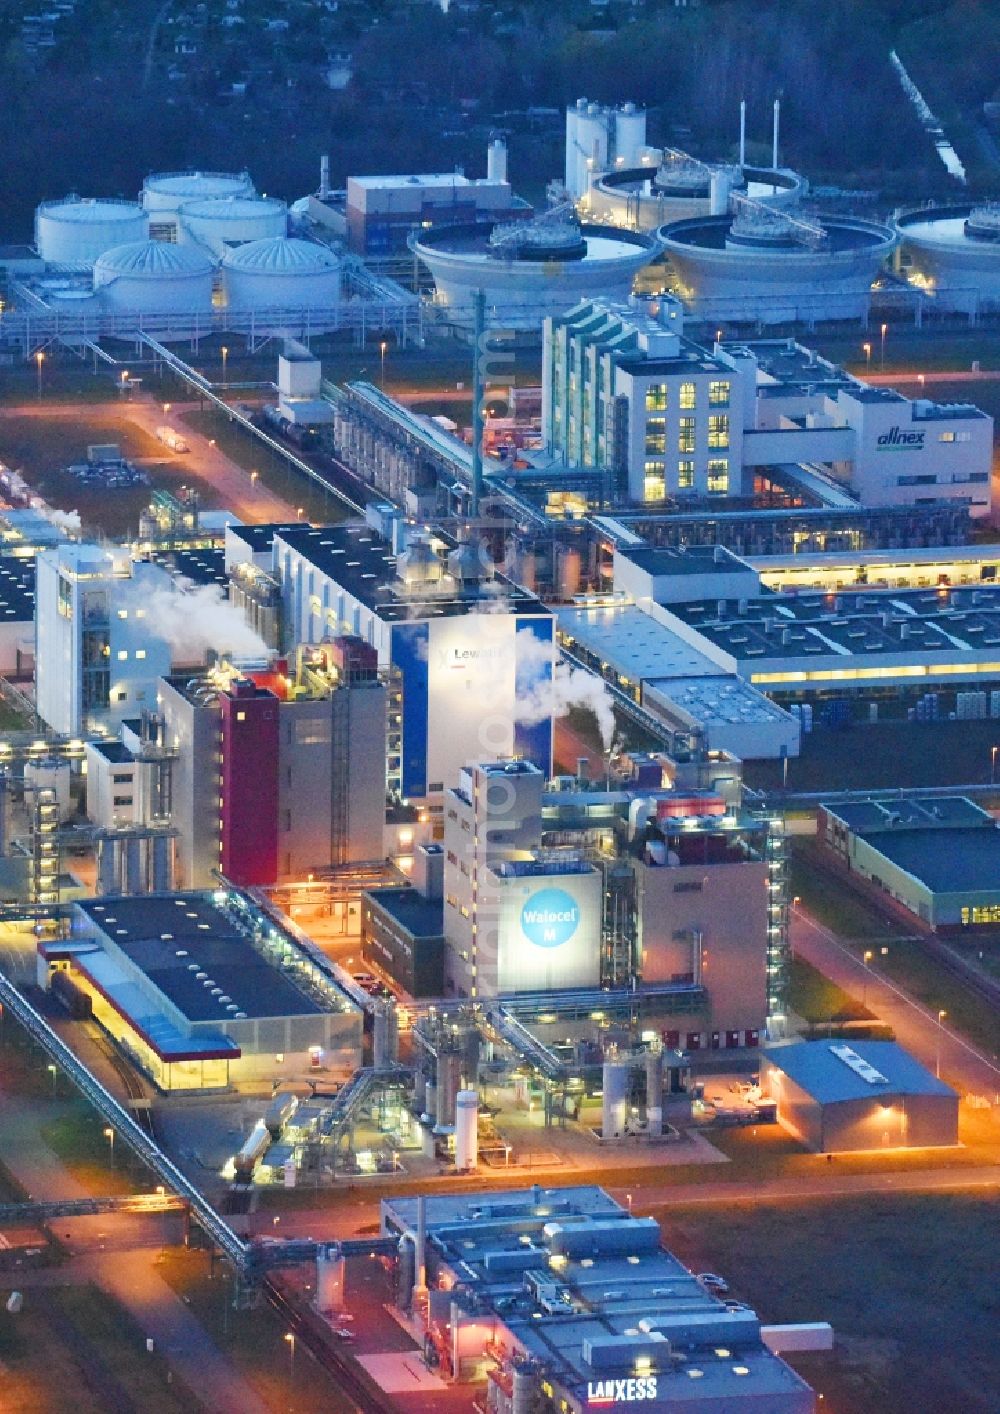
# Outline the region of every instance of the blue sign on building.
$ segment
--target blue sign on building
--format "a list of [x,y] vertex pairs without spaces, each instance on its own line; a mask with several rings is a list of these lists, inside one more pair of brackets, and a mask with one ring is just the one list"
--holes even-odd
[[524,904],[521,915],[522,930],[529,941],[539,947],[552,948],[561,946],[570,940],[576,932],[579,922],[579,904],[566,890],[552,887],[537,891]]

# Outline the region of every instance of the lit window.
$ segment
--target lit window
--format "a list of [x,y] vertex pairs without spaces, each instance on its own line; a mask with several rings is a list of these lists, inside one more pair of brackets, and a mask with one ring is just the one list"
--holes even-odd
[[943,443],[953,443],[956,439],[956,435],[954,431],[942,431],[939,435],[939,441]]
[[142,649],[137,649],[135,652],[136,659],[143,660],[146,658],[146,650]]
[[696,419],[692,417],[681,417],[679,421],[678,442],[678,452],[683,453],[691,453],[695,452],[696,430]]
[[245,711],[238,711],[236,715],[236,719],[239,723],[246,720],[246,715]]
[[727,414],[717,414],[709,417],[709,426],[708,443],[711,448],[724,449],[729,447],[729,418]]
[[709,459],[707,466],[707,489],[710,494],[727,494],[729,490],[729,479],[728,460],[723,458]]
[[728,380],[712,380],[709,385],[709,404],[713,407],[725,407],[729,405],[731,384]]
[[679,490],[688,490],[693,488],[694,484],[694,461],[691,459],[681,459],[678,463],[678,471],[677,484]]
[[665,384],[652,384],[647,387],[645,395],[645,405],[646,411],[665,411],[667,406],[667,388]]
[[647,455],[663,454],[666,449],[666,424],[663,418],[648,420],[646,424],[645,443],[645,451]]
[[649,502],[662,501],[666,495],[665,465],[662,461],[654,460],[647,460],[644,465],[644,501]]
[[128,651],[123,649],[117,651],[117,657],[119,661],[127,661],[128,657]]
[[128,610],[121,608],[117,610],[117,614],[118,618],[124,620],[128,618]]
[[690,410],[696,408],[696,385],[692,382],[684,382],[680,385],[679,394],[679,407],[683,410]]

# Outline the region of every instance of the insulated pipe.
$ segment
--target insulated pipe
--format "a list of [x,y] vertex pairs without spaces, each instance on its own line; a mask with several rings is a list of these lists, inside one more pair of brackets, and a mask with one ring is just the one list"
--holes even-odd
[[745,166],[746,156],[746,99],[740,101],[740,125],[739,148],[739,163],[741,170]]
[[779,153],[780,100],[780,99],[775,98],[773,108],[773,126],[772,149],[772,169],[778,169]]

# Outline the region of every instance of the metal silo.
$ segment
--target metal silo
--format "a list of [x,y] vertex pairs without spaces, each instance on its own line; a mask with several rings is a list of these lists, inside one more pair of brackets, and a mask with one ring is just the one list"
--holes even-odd
[[241,244],[262,239],[285,236],[287,228],[287,205],[277,198],[239,196],[186,202],[179,210],[178,241],[196,241],[220,258],[229,250]]
[[132,202],[70,196],[62,200],[41,203],[35,213],[35,242],[40,256],[49,263],[76,269],[88,269],[102,253],[121,243],[144,239],[148,233],[148,218],[140,206]]

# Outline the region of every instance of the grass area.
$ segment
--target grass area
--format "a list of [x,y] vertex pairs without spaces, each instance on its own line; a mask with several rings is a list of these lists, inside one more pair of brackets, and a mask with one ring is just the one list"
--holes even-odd
[[[173,1374],[162,1353],[145,1351],[145,1338],[125,1309],[96,1286],[83,1284],[60,1287],[28,1287],[22,1311],[13,1316],[0,1306],[0,1360],[3,1370],[0,1406],[13,1414],[61,1414],[71,1407],[77,1414],[105,1414],[109,1410],[142,1410],[144,1414],[193,1414],[206,1408]],[[0,1302],[5,1303],[10,1289],[0,1292]]]
[[294,507],[303,509],[305,519],[321,524],[342,520],[347,512],[343,503],[314,484],[218,409],[210,407],[185,413],[178,420],[215,442],[217,446],[230,460],[247,471],[258,471],[261,484]]
[[802,958],[793,958],[790,971],[790,1001],[793,1012],[812,1024],[872,1019],[873,1014]]
[[813,1204],[755,1204],[716,1209],[673,1207],[659,1211],[666,1245],[693,1269],[722,1272],[737,1298],[749,1302],[766,1323],[828,1320],[834,1325],[836,1345],[831,1354],[792,1357],[790,1361],[824,1397],[823,1407],[845,1414],[910,1414],[913,1410],[985,1414],[996,1409],[996,1391],[1000,1386],[1000,1346],[996,1343],[995,1199],[954,1193],[946,1195],[880,1196]]
[[942,1008],[948,1012],[948,1024],[993,1056],[1000,1050],[1000,1017],[987,1000],[970,991],[917,941],[886,941],[906,932],[905,924],[881,913],[845,881],[816,867],[820,846],[796,840],[791,849],[789,874],[792,893],[800,897],[810,914],[836,934],[859,956],[873,943],[876,954],[873,964],[876,972],[892,980],[933,1013]]
[[81,1183],[90,1191],[109,1193],[134,1191],[138,1187],[153,1189],[154,1181],[148,1170],[117,1136],[113,1146],[105,1132],[106,1122],[80,1097],[73,1096],[69,1101],[56,1101],[58,1108],[49,1121],[41,1125],[41,1135],[45,1142]]
[[[912,323],[901,325],[890,323],[887,334],[885,364],[882,368],[879,331],[875,328],[867,334],[858,331],[847,334],[825,335],[821,332],[807,341],[824,356],[863,377],[867,373],[915,373],[936,371],[968,371],[977,360],[982,370],[1000,370],[1000,344],[994,331],[987,329],[914,330]],[[870,369],[863,350],[864,342],[871,342],[873,351]]]
[[[61,359],[51,350],[46,353],[42,368],[42,400],[52,402],[116,402],[119,396],[112,369],[101,364],[101,371],[95,375],[88,365],[74,358]],[[0,367],[0,403],[34,402],[38,400],[38,373],[36,363],[32,360]]]
[[208,1253],[195,1249],[166,1249],[157,1260],[159,1273],[183,1298],[214,1341],[253,1386],[273,1414],[315,1414],[316,1410],[337,1408],[335,1385],[301,1343],[295,1351],[294,1382],[292,1376],[290,1353],[283,1325],[266,1304],[253,1309],[233,1309],[233,1280],[228,1268],[218,1261],[212,1271]]

